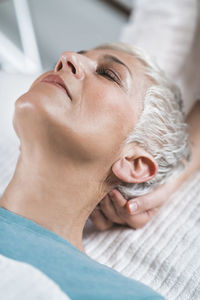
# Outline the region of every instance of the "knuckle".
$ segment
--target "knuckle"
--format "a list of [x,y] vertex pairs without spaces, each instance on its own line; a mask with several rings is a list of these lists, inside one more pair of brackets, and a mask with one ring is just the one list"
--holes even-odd
[[140,198],[142,199],[140,199],[137,201],[138,211],[144,210],[145,208],[145,203],[144,199]]
[[134,227],[136,229],[141,229],[142,228],[147,224],[148,220],[142,220],[135,222]]
[[138,205],[138,211],[142,212],[146,212],[152,209],[153,207],[153,203],[152,199],[150,199],[147,197],[140,199],[137,201]]

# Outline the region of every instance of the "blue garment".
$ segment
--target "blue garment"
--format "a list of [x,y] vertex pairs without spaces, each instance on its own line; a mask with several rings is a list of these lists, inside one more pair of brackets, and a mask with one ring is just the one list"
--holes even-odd
[[0,208],[0,254],[16,260],[25,262],[39,269],[58,284],[62,290],[66,293],[73,299],[82,300],[97,299],[102,300],[106,299],[111,300],[135,300],[150,299],[155,300],[164,299],[148,287],[139,282],[127,278],[115,271],[93,260],[77,249],[67,241],[50,231],[25,218],[15,214],[5,209]]

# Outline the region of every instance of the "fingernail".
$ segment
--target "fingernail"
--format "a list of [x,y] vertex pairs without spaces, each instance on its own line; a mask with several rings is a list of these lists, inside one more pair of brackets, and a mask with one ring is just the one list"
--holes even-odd
[[133,213],[137,211],[138,207],[137,203],[135,202],[133,202],[129,204],[129,208],[131,213]]

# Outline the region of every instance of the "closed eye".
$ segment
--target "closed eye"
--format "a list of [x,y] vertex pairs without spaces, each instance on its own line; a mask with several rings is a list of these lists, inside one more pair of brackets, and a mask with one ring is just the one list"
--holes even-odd
[[108,79],[113,81],[120,85],[121,85],[121,81],[119,77],[116,73],[116,72],[109,68],[105,68],[104,66],[102,67],[97,68],[97,71],[96,69],[97,74],[98,74],[107,78]]

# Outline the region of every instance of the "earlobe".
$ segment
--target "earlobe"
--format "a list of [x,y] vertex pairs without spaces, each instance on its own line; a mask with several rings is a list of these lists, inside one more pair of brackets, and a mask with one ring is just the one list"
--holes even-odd
[[152,179],[157,173],[157,168],[158,170],[157,164],[153,157],[149,154],[147,154],[143,156],[129,157],[123,157],[113,164],[112,169],[112,170],[116,177],[125,182],[130,183],[140,183],[148,181]]

